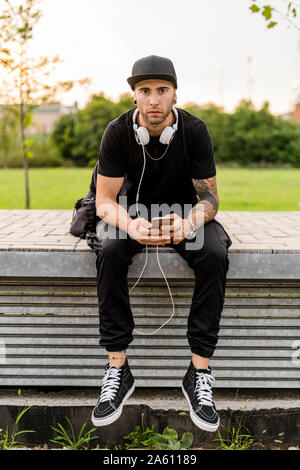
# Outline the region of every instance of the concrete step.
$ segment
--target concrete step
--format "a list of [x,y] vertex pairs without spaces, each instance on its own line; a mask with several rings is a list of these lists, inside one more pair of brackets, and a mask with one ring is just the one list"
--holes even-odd
[[[300,390],[254,390],[216,389],[214,392],[215,402],[221,418],[220,432],[223,438],[228,438],[228,427],[241,424],[244,431],[249,434],[266,449],[298,447],[300,443]],[[16,389],[0,389],[0,428],[4,428],[6,424],[12,427],[17,415],[23,406],[32,406],[21,418],[20,429],[30,429],[36,431],[20,436],[25,446],[47,445],[55,435],[50,426],[56,426],[58,422],[67,428],[66,416],[71,420],[77,432],[86,421],[88,430],[93,426],[90,420],[92,410],[97,402],[99,391],[95,389],[73,389],[63,390],[22,389],[20,397]],[[193,448],[217,448],[219,434],[205,432],[196,427],[190,419],[188,405],[180,389],[149,389],[137,388],[124,407],[121,417],[111,425],[96,430],[101,448],[112,448],[125,444],[123,437],[135,429],[138,425],[145,429],[155,424],[155,432],[162,432],[166,426],[177,430],[179,437],[184,431],[192,432],[194,436]]]
[[[214,395],[215,404],[218,410],[268,410],[276,408],[283,409],[300,408],[300,389],[287,390],[285,389],[214,389]],[[7,405],[22,406],[26,405],[39,406],[94,406],[99,396],[100,386],[99,390],[95,389],[76,389],[72,388],[68,389],[41,389],[23,388],[19,397],[18,393],[18,389],[13,388],[7,389],[0,389],[0,405]],[[180,388],[136,388],[133,394],[127,401],[127,405],[145,405],[152,409],[175,410],[189,410],[188,405],[184,396]]]

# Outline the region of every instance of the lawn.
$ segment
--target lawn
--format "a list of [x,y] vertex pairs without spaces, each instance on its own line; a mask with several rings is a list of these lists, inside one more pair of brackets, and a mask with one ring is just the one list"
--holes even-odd
[[[237,210],[252,211],[300,211],[300,169],[264,169],[226,168],[217,166],[217,180],[221,211]],[[29,170],[29,177],[31,196],[31,209],[73,209],[75,201],[86,194],[88,191],[93,168],[35,168]],[[25,209],[24,173],[23,169],[10,169],[6,170],[0,169],[0,209]]]

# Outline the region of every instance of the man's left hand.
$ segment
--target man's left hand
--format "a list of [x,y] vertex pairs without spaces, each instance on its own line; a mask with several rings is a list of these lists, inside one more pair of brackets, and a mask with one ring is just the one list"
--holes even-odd
[[191,232],[191,227],[190,222],[186,219],[182,219],[178,214],[174,213],[173,213],[169,215],[171,219],[171,225],[169,226],[162,226],[161,229],[161,233],[164,234],[170,233],[171,239],[171,243],[176,244],[180,243],[181,241],[185,239],[187,235]]

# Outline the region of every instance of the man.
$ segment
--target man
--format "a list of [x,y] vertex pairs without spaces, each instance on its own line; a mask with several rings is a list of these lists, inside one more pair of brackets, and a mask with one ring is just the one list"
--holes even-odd
[[[195,272],[195,287],[188,322],[187,335],[192,355],[191,362],[183,380],[183,392],[190,406],[191,419],[200,429],[215,432],[220,424],[213,400],[212,385],[214,379],[209,363],[217,343],[220,317],[223,306],[227,273],[229,265],[227,251],[232,241],[221,225],[214,220],[219,206],[212,142],[205,123],[183,110],[173,107],[177,99],[177,79],[173,64],[168,58],[150,56],[138,60],[134,65],[128,81],[133,91],[136,108],[125,113],[110,123],[102,139],[99,156],[96,205],[98,215],[107,226],[116,228],[116,237],[104,237],[96,259],[100,323],[100,343],[108,352],[109,362],[106,367],[100,397],[92,415],[93,424],[99,426],[111,425],[121,414],[124,403],[134,390],[134,379],[129,368],[126,351],[133,338],[134,323],[128,295],[127,275],[133,256],[149,245],[173,247],[186,261]],[[166,212],[171,216],[171,227],[168,232],[152,228],[151,217],[140,217],[137,195],[143,207],[149,208],[156,204],[182,208],[186,205],[190,207],[189,213],[184,215],[179,210]],[[199,230],[204,230],[204,243],[199,247],[195,242]],[[127,206],[120,203],[120,195],[126,195]],[[136,208],[136,216],[131,209]]]

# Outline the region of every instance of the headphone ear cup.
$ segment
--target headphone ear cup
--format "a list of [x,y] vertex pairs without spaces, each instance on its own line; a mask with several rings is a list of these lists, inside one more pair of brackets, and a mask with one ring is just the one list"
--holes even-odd
[[175,131],[173,127],[167,126],[163,131],[161,135],[160,136],[160,140],[159,138],[160,143],[167,145],[170,143],[174,135]]
[[146,145],[149,143],[150,139],[149,134],[146,128],[144,127],[138,127],[136,131],[137,136],[140,144],[142,145]]

